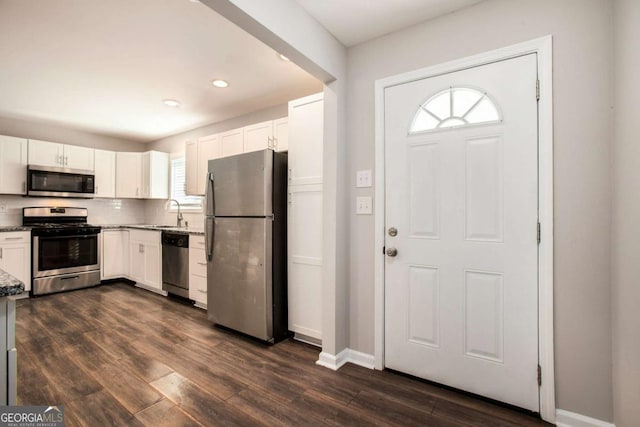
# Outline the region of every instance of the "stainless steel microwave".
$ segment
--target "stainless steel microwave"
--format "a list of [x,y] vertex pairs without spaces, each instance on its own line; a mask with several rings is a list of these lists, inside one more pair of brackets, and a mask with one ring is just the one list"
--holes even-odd
[[92,198],[95,194],[95,176],[93,171],[43,166],[29,165],[27,169],[27,196],[67,197],[78,198]]

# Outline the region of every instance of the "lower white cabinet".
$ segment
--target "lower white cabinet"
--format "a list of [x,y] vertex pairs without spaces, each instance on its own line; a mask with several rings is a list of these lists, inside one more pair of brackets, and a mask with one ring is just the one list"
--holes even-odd
[[11,275],[23,282],[25,286],[25,291],[31,290],[31,233],[27,231],[21,231],[19,232],[4,232],[0,233],[0,268]]
[[134,229],[129,231],[129,278],[136,282],[137,286],[165,295],[167,294],[162,289],[162,264],[161,231],[154,231],[136,230]]
[[107,230],[102,230],[101,271],[101,280],[115,279],[129,276],[129,231],[120,229]]
[[207,262],[204,246],[204,236],[190,236],[189,259],[189,298],[195,301],[196,307],[207,308]]

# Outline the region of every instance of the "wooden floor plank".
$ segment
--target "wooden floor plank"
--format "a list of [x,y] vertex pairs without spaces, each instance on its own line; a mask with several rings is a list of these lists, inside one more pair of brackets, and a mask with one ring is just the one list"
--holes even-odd
[[433,384],[385,371],[375,371],[348,364],[336,372],[316,365],[320,349],[291,340],[269,346],[222,328],[212,326],[203,310],[188,306],[184,301],[163,297],[129,285],[116,284],[18,301],[17,305],[18,401],[24,405],[64,404],[67,426],[112,425],[182,426],[238,425],[347,426],[419,425],[448,427],[493,426],[549,426],[537,418]]

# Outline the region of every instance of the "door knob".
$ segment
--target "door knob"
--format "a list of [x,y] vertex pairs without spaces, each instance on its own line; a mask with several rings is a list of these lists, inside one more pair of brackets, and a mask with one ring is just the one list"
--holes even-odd
[[393,227],[390,227],[388,230],[388,234],[393,237],[397,236],[398,232],[397,228]]
[[391,247],[386,250],[386,255],[390,257],[396,257],[398,252],[396,248]]

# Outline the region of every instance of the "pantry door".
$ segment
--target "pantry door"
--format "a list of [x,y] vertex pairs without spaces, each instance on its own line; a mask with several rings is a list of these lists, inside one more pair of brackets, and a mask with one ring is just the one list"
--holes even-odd
[[390,87],[384,91],[385,183],[385,363],[386,367],[531,410],[539,411],[537,372],[538,362],[538,209],[537,74],[536,53]]

